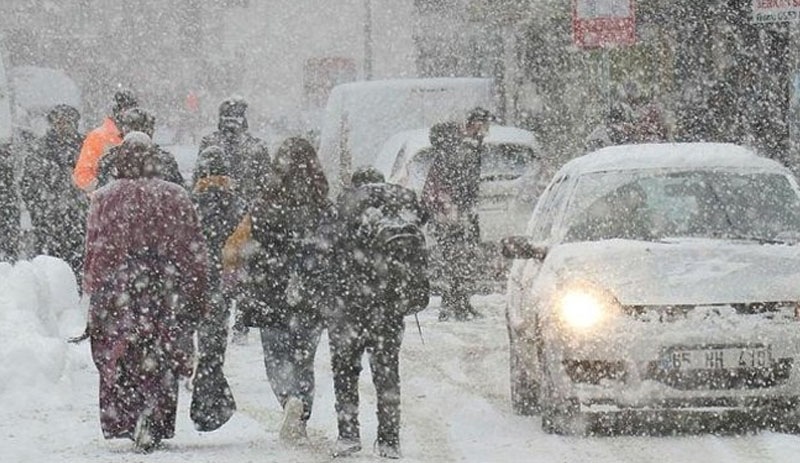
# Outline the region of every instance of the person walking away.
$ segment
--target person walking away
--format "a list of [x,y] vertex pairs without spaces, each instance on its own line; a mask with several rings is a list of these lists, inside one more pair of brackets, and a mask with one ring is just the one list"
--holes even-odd
[[207,312],[207,248],[195,210],[187,192],[178,186],[154,177],[155,166],[149,136],[133,131],[123,141],[125,155],[118,158],[118,180],[93,193],[87,224],[84,290],[91,296],[87,331],[91,341],[92,356],[100,378],[99,398],[101,427],[105,438],[131,438],[137,451],[150,453],[163,440],[174,436],[179,378],[192,374],[192,335]]
[[[155,129],[156,118],[149,112],[138,107],[125,110],[119,117],[119,127],[123,137],[135,130],[146,134],[152,139]],[[152,149],[156,157],[156,175],[160,178],[183,187],[185,183],[174,155],[152,142]],[[114,168],[116,164],[116,158],[121,155],[122,149],[118,146],[110,148],[108,152],[99,162],[97,177],[97,188],[101,187],[117,177]]]
[[138,106],[138,100],[130,90],[120,90],[115,93],[111,115],[106,117],[100,126],[93,130],[86,136],[73,172],[73,180],[76,186],[85,191],[90,192],[96,189],[96,178],[100,160],[111,147],[118,145],[122,142],[123,135],[118,127],[120,117],[125,110]]
[[426,216],[413,191],[399,186],[385,183],[382,174],[371,168],[357,170],[353,175],[351,185],[337,200],[337,227],[331,239],[337,258],[331,260],[337,268],[331,268],[333,301],[338,301],[327,315],[327,319],[338,421],[338,436],[333,453],[333,457],[344,457],[360,451],[361,444],[358,415],[359,401],[358,385],[363,355],[368,352],[373,381],[377,395],[378,429],[376,447],[380,457],[400,458],[400,392],[399,355],[404,329],[404,317],[424,309],[428,305],[427,253],[422,228]]
[[472,306],[469,300],[479,237],[478,220],[476,211],[480,182],[480,153],[483,145],[477,141],[468,143],[464,141],[464,134],[456,122],[443,122],[431,127],[429,137],[435,155],[423,188],[422,201],[431,218],[431,230],[441,256],[443,288],[439,320],[444,321],[453,317],[457,320],[466,320],[480,315]]
[[[271,162],[266,143],[262,140],[250,134],[247,114],[248,104],[242,97],[232,97],[224,100],[220,105],[218,112],[218,130],[201,138],[199,153],[210,146],[217,146],[222,148],[230,164],[230,176],[237,185],[237,189],[243,199],[249,204],[261,195],[260,188],[265,184],[270,172]],[[238,307],[243,301],[239,296],[233,327],[233,338],[235,343],[246,343],[248,332],[247,327],[243,324]],[[195,174],[193,185],[198,180]]]
[[[202,138],[198,153],[210,146],[217,146],[221,148],[229,159],[231,170],[231,176],[238,186],[242,196],[248,200],[258,197],[258,189],[263,183],[270,170],[270,158],[266,143],[262,140],[250,134],[247,116],[248,103],[243,99],[236,96],[223,101],[220,105],[219,112],[218,130]],[[194,177],[193,184],[198,180]]]
[[318,283],[322,242],[318,242],[319,230],[331,221],[332,206],[327,198],[328,184],[320,166],[315,150],[309,142],[302,138],[289,138],[282,143],[274,159],[272,180],[252,206],[250,219],[253,238],[260,248],[249,258],[245,296],[241,309],[244,325],[260,328],[267,377],[285,415],[279,434],[282,440],[293,442],[306,437],[306,423],[311,414],[314,394],[314,359],[323,326],[318,305],[323,301]]
[[225,423],[235,411],[236,405],[223,371],[227,342],[227,324],[230,313],[230,289],[223,286],[223,267],[222,252],[227,239],[233,232],[245,215],[245,207],[235,190],[235,186],[229,174],[230,168],[227,157],[220,147],[211,146],[202,151],[198,162],[197,183],[193,186],[192,199],[196,207],[209,252],[210,316],[201,322],[197,331],[199,356],[193,387],[191,414],[196,427],[201,430],[213,430]]
[[85,225],[88,202],[87,197],[72,185],[70,174],[81,148],[82,136],[78,129],[80,115],[77,109],[68,105],[57,105],[46,115],[50,126],[43,137],[34,144],[31,153],[24,161],[24,169],[20,184],[20,190],[23,202],[30,215],[34,238],[33,251],[34,255],[48,255],[65,260],[70,266],[80,283],[84,253]]
[[0,236],[4,237],[0,241],[0,262],[13,262],[17,259],[20,231],[20,215],[18,198],[14,182],[13,158],[11,145],[7,143],[0,143]]

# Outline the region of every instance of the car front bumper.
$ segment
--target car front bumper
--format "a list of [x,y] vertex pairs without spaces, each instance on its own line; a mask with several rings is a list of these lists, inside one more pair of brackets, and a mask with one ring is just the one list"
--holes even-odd
[[[615,410],[636,409],[664,410],[669,409],[702,410],[762,407],[773,401],[793,403],[800,394],[800,323],[793,320],[777,320],[755,315],[716,316],[710,317],[701,316],[672,322],[645,322],[622,318],[605,324],[596,332],[575,333],[557,325],[546,331],[542,359],[550,394],[559,401],[571,401],[588,408]],[[675,353],[690,351],[704,363],[690,368],[677,368],[669,360]],[[768,351],[768,359],[758,364],[737,363],[735,354],[740,351],[743,358]],[[717,352],[725,352],[725,364],[712,365],[704,355],[713,360]]]

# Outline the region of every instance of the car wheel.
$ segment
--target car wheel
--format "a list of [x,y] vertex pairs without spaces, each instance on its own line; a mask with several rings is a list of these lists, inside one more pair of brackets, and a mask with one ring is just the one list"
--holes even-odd
[[537,414],[539,411],[539,383],[534,379],[522,360],[520,351],[521,345],[510,333],[510,382],[512,409],[514,414],[526,416]]
[[541,421],[542,430],[546,433],[550,434],[569,435],[587,435],[589,426],[585,414],[581,413],[580,409],[580,405],[576,399],[565,399],[556,398],[548,386],[550,377],[547,367],[547,362],[542,359],[542,370],[543,370],[540,405],[542,414]]

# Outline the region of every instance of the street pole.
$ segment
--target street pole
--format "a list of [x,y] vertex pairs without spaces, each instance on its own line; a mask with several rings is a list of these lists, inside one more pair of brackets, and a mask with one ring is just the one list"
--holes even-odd
[[364,10],[365,14],[364,29],[364,62],[363,66],[364,70],[364,76],[365,80],[371,80],[373,76],[373,60],[372,13],[372,9],[371,0],[364,0]]

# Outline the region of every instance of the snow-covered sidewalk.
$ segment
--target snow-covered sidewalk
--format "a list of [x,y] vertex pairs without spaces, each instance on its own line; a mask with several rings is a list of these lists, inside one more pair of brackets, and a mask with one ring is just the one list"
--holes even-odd
[[[277,438],[282,414],[266,380],[257,332],[251,332],[248,345],[230,345],[226,370],[240,408],[232,420],[219,430],[208,434],[195,432],[188,417],[189,392],[182,389],[176,437],[152,455],[135,454],[129,441],[105,441],[100,434],[97,405],[97,375],[90,358],[88,343],[70,345],[64,339],[81,332],[85,307],[81,307],[67,265],[54,259],[40,258],[14,266],[0,265],[0,462],[216,462],[327,462],[336,430],[328,347],[324,336],[316,358],[317,386],[314,412],[309,425],[310,442],[302,448],[285,447]],[[573,438],[546,435],[541,431],[538,417],[517,417],[511,413],[508,398],[508,362],[502,295],[475,297],[475,305],[488,316],[481,320],[465,323],[436,321],[438,299],[420,315],[425,343],[421,342],[413,317],[408,319],[401,362],[403,413],[402,444],[406,462],[435,462],[454,461],[485,462],[527,461],[614,462],[624,461],[727,462],[793,462],[800,453],[800,437],[766,433],[740,436],[632,437]],[[375,397],[366,367],[361,382],[362,435],[366,448],[359,455],[342,461],[376,461],[370,445],[376,436]]]

